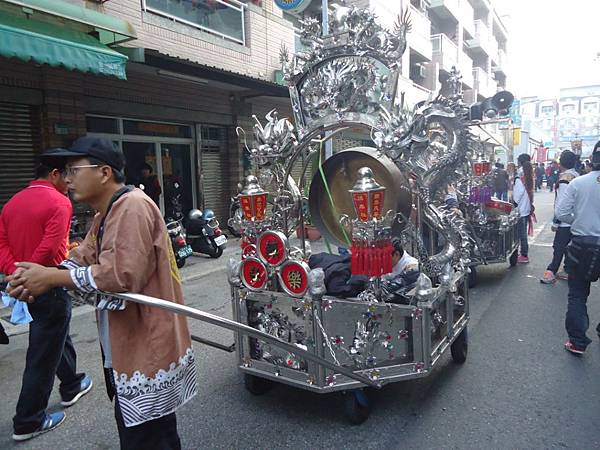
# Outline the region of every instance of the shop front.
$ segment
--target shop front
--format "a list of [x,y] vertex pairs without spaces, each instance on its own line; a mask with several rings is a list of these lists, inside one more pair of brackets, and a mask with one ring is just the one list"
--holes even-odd
[[124,153],[126,160],[126,183],[142,187],[160,208],[163,215],[172,217],[178,214],[186,215],[190,209],[208,207],[215,209],[219,218],[226,219],[226,199],[228,191],[227,175],[224,162],[227,149],[227,127],[202,124],[191,124],[138,120],[129,118],[94,115],[87,115],[86,122],[88,134],[112,140]]

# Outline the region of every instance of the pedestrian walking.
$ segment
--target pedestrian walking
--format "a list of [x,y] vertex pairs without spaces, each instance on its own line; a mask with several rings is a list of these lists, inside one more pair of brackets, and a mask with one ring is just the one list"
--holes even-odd
[[[72,406],[92,388],[92,380],[84,374],[76,372],[76,353],[69,334],[69,327],[71,316],[71,300],[63,289],[51,287],[45,290],[28,309],[33,320],[29,323],[29,342],[20,392],[13,421],[14,430],[13,439],[17,441],[27,440],[55,428],[65,420],[65,413],[61,411],[49,414],[46,410],[56,375],[60,381],[59,390],[64,408]],[[23,271],[15,266],[16,262],[27,261],[45,266],[55,266],[66,258],[72,208],[71,203],[66,195],[67,187],[62,170],[65,160],[52,155],[51,151],[42,156],[42,164],[37,168],[35,180],[27,187],[12,197],[2,210],[0,217],[0,271],[6,274],[16,276]]]
[[495,196],[499,199],[506,201],[508,200],[509,176],[502,163],[496,163],[493,176],[493,187],[494,185]]
[[565,325],[569,340],[565,344],[565,350],[577,355],[583,354],[591,341],[586,334],[589,327],[589,319],[587,309],[587,300],[590,293],[591,282],[597,281],[600,276],[600,205],[597,201],[600,197],[600,141],[595,144],[591,159],[592,171],[571,181],[566,188],[564,197],[559,206],[557,213],[559,221],[571,224],[572,239],[567,249],[565,260],[565,268],[568,274],[568,302]]
[[545,173],[545,169],[543,161],[542,163],[537,164],[535,170],[535,190],[537,191],[542,189],[543,184],[543,180]]
[[567,278],[559,272],[559,268],[562,261],[565,250],[571,239],[571,227],[569,223],[562,222],[557,218],[560,205],[564,198],[566,189],[569,183],[575,179],[579,175],[574,168],[578,157],[572,152],[568,150],[562,152],[560,159],[561,174],[555,188],[554,216],[552,228],[555,232],[553,244],[553,259],[546,269],[540,282],[546,284],[550,284],[555,282],[557,278]]
[[517,262],[522,264],[529,263],[528,252],[528,235],[533,233],[533,222],[535,218],[533,200],[534,183],[533,176],[533,169],[530,160],[530,156],[524,153],[518,156],[518,164],[519,166],[513,189],[513,200],[517,207],[519,212],[518,235],[520,243],[520,254],[518,257]]
[[163,310],[124,301],[104,293],[128,292],[144,294],[183,305],[181,281],[164,221],[156,204],[142,190],[124,185],[124,155],[109,140],[84,137],[77,140],[69,150],[61,153],[68,158],[66,179],[75,200],[89,204],[98,212],[85,239],[58,268],[46,268],[32,264],[19,264],[25,270],[16,278],[9,278],[11,295],[31,301],[54,286],[63,286],[83,294],[91,294],[97,309],[98,326],[108,393],[115,406],[115,416],[122,450],[168,450],[181,448],[177,427],[175,411],[193,397],[197,391],[194,353],[186,318]]
[[547,184],[551,193],[554,189],[558,180],[560,174],[560,170],[559,166],[556,161],[553,161],[549,167],[549,172],[547,176]]

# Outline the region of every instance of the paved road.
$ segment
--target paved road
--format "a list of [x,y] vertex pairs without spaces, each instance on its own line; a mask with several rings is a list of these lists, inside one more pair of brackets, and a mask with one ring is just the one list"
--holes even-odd
[[[510,269],[503,264],[480,268],[478,285],[472,292],[469,359],[464,366],[456,366],[447,356],[430,377],[392,385],[372,394],[374,409],[368,422],[358,427],[348,425],[343,416],[341,398],[336,395],[318,396],[281,385],[261,398],[247,393],[236,370],[234,356],[198,345],[200,394],[178,413],[180,431],[185,449],[366,448],[472,449],[493,448],[519,449],[556,448],[591,449],[600,447],[600,430],[597,419],[600,406],[598,374],[600,370],[600,346],[596,340],[583,358],[577,358],[563,351],[566,284],[562,282],[552,286],[541,285],[538,280],[550,258],[552,235],[548,225],[552,195],[545,193],[537,196],[536,202],[540,223],[530,252],[531,264]],[[98,385],[81,403],[68,410],[67,422],[59,429],[21,445],[14,445],[10,439],[12,417],[19,388],[27,336],[16,336],[8,347],[0,347],[0,391],[3,397],[0,408],[0,449],[113,449],[118,447],[111,405],[105,396],[101,380],[97,338],[92,314],[85,314],[74,319],[72,327],[82,369],[93,375]],[[220,315],[231,316],[225,274],[220,272],[189,283],[185,288],[188,304]],[[232,338],[229,333],[193,322],[192,331],[230,344]],[[600,319],[599,290],[595,287],[591,297],[590,314],[593,325]],[[51,409],[59,409],[57,392],[52,394]]]

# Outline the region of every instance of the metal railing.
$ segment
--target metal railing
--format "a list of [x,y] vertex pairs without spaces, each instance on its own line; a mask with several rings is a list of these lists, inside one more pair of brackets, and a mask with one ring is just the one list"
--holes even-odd
[[[339,373],[368,386],[379,388],[383,385],[382,381],[378,381],[356,372],[346,367],[336,364],[318,356],[295,345],[282,340],[276,337],[244,324],[195,309],[188,306],[182,305],[169,301],[140,294],[124,293],[117,294],[110,293],[111,296],[143,305],[159,308],[174,313],[204,322],[248,336],[253,337],[282,349],[298,357],[312,362],[320,366],[334,371],[334,373]],[[196,338],[196,340],[206,343],[215,344],[207,340],[200,338]]]

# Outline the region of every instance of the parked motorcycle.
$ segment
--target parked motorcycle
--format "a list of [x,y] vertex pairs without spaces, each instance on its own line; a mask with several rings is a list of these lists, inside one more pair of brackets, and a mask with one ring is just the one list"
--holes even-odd
[[227,238],[222,232],[213,210],[209,209],[202,211],[197,209],[193,209],[189,212],[186,224],[187,235],[188,241],[194,252],[206,254],[213,258],[219,258],[222,254],[227,242]]
[[178,269],[184,267],[186,259],[192,255],[193,251],[191,246],[187,244],[186,235],[186,231],[183,226],[183,216],[181,199],[182,191],[181,186],[178,182],[174,182],[169,190],[168,201],[165,207],[167,214],[165,219],[167,230],[170,238]]
[[171,220],[167,219],[166,227],[169,235],[175,256],[176,263],[178,268],[184,267],[187,258],[192,255],[193,251],[191,246],[187,244],[185,231],[181,222],[181,220]]

